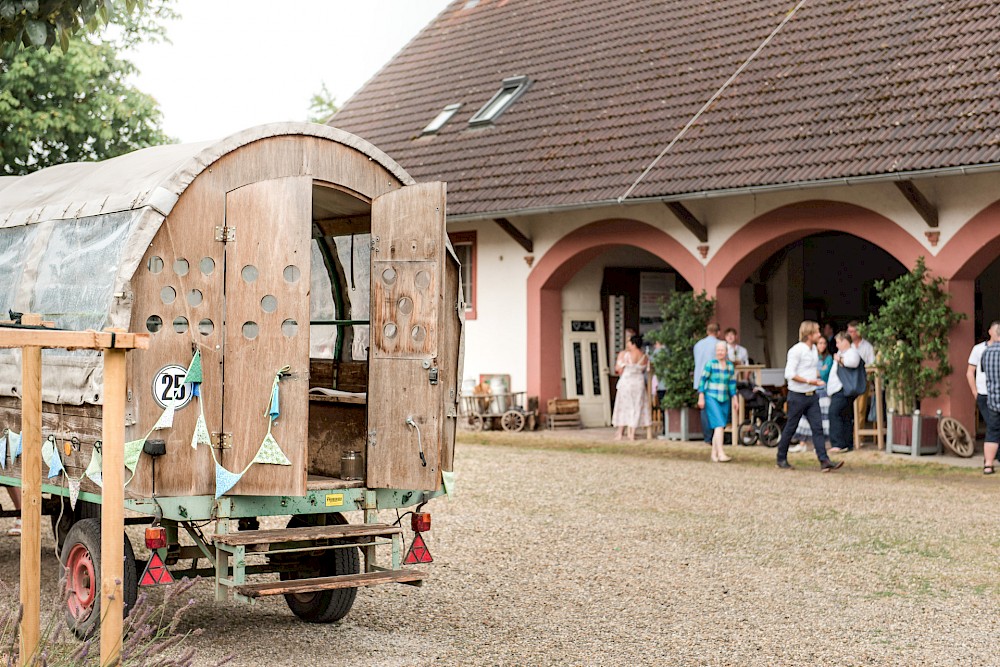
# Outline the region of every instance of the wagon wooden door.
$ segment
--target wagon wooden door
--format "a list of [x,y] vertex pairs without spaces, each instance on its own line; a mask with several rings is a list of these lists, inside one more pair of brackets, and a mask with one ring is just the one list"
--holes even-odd
[[444,422],[444,398],[451,387],[439,375],[439,342],[442,319],[449,300],[444,298],[445,208],[445,184],[428,183],[401,188],[374,199],[372,205],[371,295],[368,412],[369,440],[367,460],[367,483],[370,488],[391,488],[417,490],[436,490],[440,485],[440,467]]
[[229,449],[222,449],[222,463],[230,472],[239,473],[252,461],[268,431],[268,410],[274,376],[286,364],[290,372],[279,382],[280,414],[270,431],[292,466],[253,464],[232,491],[241,495],[305,495],[307,458],[310,258],[312,180],[308,177],[293,177],[254,183],[226,193],[226,228],[231,237],[225,249],[225,333],[223,432],[229,435]]

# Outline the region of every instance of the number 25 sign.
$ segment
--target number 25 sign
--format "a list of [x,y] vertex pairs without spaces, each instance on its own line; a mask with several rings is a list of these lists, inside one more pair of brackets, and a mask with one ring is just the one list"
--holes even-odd
[[172,403],[176,410],[185,407],[190,401],[192,397],[191,390],[191,384],[183,382],[187,372],[187,368],[177,364],[173,364],[161,368],[154,377],[152,388],[152,393],[155,400],[161,407],[165,408]]

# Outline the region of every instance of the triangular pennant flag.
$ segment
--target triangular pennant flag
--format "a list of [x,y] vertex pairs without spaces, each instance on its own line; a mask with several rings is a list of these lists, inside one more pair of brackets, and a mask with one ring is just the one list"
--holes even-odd
[[138,463],[140,456],[142,452],[145,439],[126,442],[124,448],[124,466],[134,473]]
[[57,447],[51,447],[51,452],[49,460],[49,469],[48,478],[51,479],[56,477],[64,471],[64,469]]
[[201,383],[193,383],[191,393],[193,397],[201,397]]
[[11,457],[13,461],[22,455],[22,440],[20,434],[13,432],[9,432],[9,442],[12,449]]
[[410,547],[404,559],[404,564],[429,563],[434,561],[420,533],[415,533]]
[[46,439],[42,444],[41,453],[42,460],[46,462],[51,469],[52,453],[54,450],[54,446],[51,440]]
[[160,430],[172,428],[174,415],[175,411],[174,402],[171,400],[157,421],[152,430]]
[[174,583],[174,578],[164,564],[158,553],[154,550],[151,555],[144,572],[138,584],[144,586],[167,584]]
[[8,438],[5,434],[0,440],[0,469],[5,469],[6,465],[7,451],[7,442]]
[[203,414],[199,414],[191,443],[192,448],[196,449],[198,445],[210,445],[211,441],[206,422]]
[[455,471],[442,471],[442,481],[445,494],[450,497],[454,495],[455,491]]
[[183,381],[185,383],[201,383],[203,380],[203,375],[200,350],[195,353]]
[[102,469],[102,456],[100,451],[95,447],[92,452],[91,459],[85,471],[85,475],[90,479],[98,486],[103,486]]
[[232,473],[216,462],[216,499],[220,498],[225,493],[238,483],[242,476],[242,473]]
[[272,420],[276,419],[280,416],[279,405],[279,384],[277,378],[273,384],[271,399],[269,410],[269,415]]
[[254,463],[291,466],[291,464],[270,432],[268,432],[265,437],[258,451],[253,460]]
[[68,485],[70,505],[72,510],[75,510],[76,504],[79,497],[81,484],[81,480],[68,477]]

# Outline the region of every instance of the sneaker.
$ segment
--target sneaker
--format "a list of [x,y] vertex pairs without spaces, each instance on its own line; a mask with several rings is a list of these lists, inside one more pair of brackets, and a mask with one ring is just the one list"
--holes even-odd
[[807,451],[807,447],[804,443],[801,443],[789,448],[788,451],[790,453],[802,453]]
[[13,526],[6,532],[10,536],[20,536],[22,532],[20,519],[15,519]]
[[843,467],[844,463],[843,461],[831,462],[833,461],[826,461],[821,464],[821,471],[825,473],[833,471]]

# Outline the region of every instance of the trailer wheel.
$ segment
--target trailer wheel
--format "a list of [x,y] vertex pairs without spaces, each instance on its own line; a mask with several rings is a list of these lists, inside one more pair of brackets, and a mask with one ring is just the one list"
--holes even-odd
[[[67,625],[79,639],[87,639],[94,635],[99,628],[101,615],[100,573],[101,563],[101,528],[99,519],[89,518],[75,522],[66,537],[60,559],[64,567],[66,602],[67,607],[65,617]],[[134,553],[127,535],[123,535],[125,557],[123,583],[124,610],[127,615],[137,598],[137,571]]]
[[[289,609],[299,618],[309,623],[332,623],[345,617],[353,606],[357,591],[356,587],[308,593],[288,594],[284,596]],[[314,553],[302,552],[294,560],[297,567],[295,572],[283,572],[279,575],[282,581],[307,578],[356,574],[360,572],[360,560],[357,548],[346,548],[319,551]],[[292,516],[287,528],[293,528],[323,525],[344,525],[349,523],[341,513]],[[337,540],[328,540],[330,544],[341,543]]]

